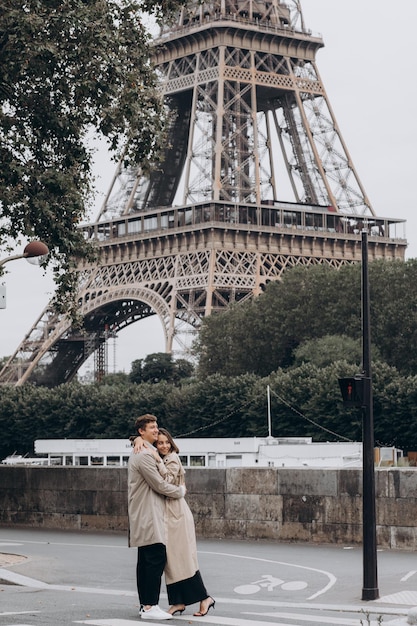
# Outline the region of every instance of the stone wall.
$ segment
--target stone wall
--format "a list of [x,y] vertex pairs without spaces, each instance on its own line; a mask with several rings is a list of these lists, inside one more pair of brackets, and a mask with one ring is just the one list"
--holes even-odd
[[[194,468],[187,470],[187,499],[194,515],[198,536],[208,538],[265,539],[277,541],[305,541],[323,543],[359,544],[362,540],[362,471],[358,469],[327,469],[245,468],[211,469]],[[114,530],[125,531],[127,527],[127,470],[122,468],[24,467],[0,466],[0,525],[71,529]],[[413,550],[417,549],[417,469],[403,468],[376,469],[377,521],[377,540],[380,547]]]

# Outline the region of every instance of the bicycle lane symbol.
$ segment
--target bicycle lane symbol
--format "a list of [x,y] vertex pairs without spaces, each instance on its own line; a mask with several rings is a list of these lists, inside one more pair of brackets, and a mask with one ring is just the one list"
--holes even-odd
[[260,580],[255,581],[248,584],[238,586],[234,588],[234,592],[243,595],[251,595],[261,591],[262,588],[266,588],[267,591],[273,591],[276,587],[280,587],[285,590],[290,591],[303,590],[309,585],[304,581],[291,581],[286,583],[284,580],[275,577],[271,575],[262,575]]
[[[315,592],[305,599],[308,601],[312,600],[327,593],[335,584],[337,580],[334,574],[328,571],[313,567],[275,560],[223,552],[207,551],[199,554],[207,554],[223,558],[234,559],[248,562],[268,564],[270,566],[289,567],[301,573],[323,576],[327,582]],[[234,589],[235,593],[250,595],[258,592],[265,587],[267,591],[271,591],[276,587],[281,586],[282,590],[293,591],[300,589],[305,589],[309,585],[304,581],[294,581],[286,582],[271,575],[263,575],[260,580],[257,580],[246,585],[240,585]]]

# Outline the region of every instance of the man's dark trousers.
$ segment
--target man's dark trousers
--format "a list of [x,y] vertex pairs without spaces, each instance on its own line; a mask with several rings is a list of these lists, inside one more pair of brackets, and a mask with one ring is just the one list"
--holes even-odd
[[143,546],[138,548],[138,556],[136,573],[137,579],[137,584],[139,599],[141,605],[158,605],[160,593],[162,576],[166,562],[166,548],[164,544],[158,543],[153,545]]

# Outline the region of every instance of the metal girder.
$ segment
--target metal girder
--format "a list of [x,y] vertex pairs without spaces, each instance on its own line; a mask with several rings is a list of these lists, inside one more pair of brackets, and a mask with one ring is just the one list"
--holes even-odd
[[[163,163],[156,167],[148,178],[132,171],[120,171],[115,180],[104,210],[100,212],[99,219],[115,214],[113,207],[118,207],[119,215],[175,203],[188,204],[210,200],[259,203],[266,200],[285,200],[334,206],[338,210],[358,215],[374,214],[337,125],[316,66],[315,56],[323,41],[304,29],[300,3],[262,3],[245,1],[232,4],[191,4],[181,12],[178,24],[162,34],[155,44],[155,64],[161,79],[161,87],[170,115],[170,134]],[[293,190],[293,197],[288,197],[289,188]],[[284,177],[288,179],[288,185],[283,184]]]

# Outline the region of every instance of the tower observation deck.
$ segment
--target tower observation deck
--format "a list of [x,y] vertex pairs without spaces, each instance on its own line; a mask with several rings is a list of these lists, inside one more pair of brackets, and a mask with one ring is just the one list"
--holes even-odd
[[140,169],[118,166],[96,222],[82,226],[86,237],[99,249],[99,263],[79,265],[79,301],[85,332],[74,329],[69,319],[47,306],[1,372],[0,382],[21,384],[26,381],[51,386],[72,380],[82,363],[105,341],[104,328],[115,334],[132,323],[157,314],[163,325],[167,352],[184,346],[183,331],[198,328],[203,317],[258,295],[268,281],[279,280],[286,268],[324,264],[334,267],[361,261],[361,230],[368,229],[369,259],[404,259],[406,243],[403,219],[377,216],[365,192],[341,134],[317,68],[316,56],[324,41],[305,27],[300,0],[224,0],[206,3],[192,2],[182,8],[175,23],[163,27],[153,44],[153,58],[160,80],[161,92],[169,112],[169,134],[163,161],[154,166],[146,177]]

